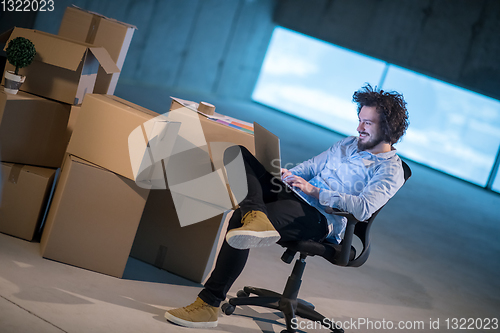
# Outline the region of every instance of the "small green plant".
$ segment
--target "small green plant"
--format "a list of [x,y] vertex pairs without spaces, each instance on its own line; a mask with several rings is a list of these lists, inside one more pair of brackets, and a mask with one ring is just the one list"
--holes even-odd
[[30,40],[23,37],[18,37],[11,40],[8,44],[6,51],[7,58],[8,62],[15,66],[15,74],[18,75],[19,69],[27,66],[31,64],[36,54],[35,46]]

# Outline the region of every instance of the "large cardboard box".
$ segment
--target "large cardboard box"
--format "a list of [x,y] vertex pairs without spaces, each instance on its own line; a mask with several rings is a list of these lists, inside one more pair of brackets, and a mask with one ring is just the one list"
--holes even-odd
[[[80,41],[104,47],[108,52],[112,59],[120,70],[122,69],[134,32],[136,28],[135,26],[112,19],[96,13],[73,6],[67,7],[59,29],[58,35]],[[103,68],[99,68],[95,87],[93,92],[100,94],[108,94],[113,95],[119,78],[120,73],[107,74]]]
[[56,170],[47,168],[16,164],[0,162],[1,169],[0,208],[0,232],[21,238],[30,241],[36,236],[44,214],[49,195],[53,182]]
[[[120,71],[109,55],[105,48],[77,41],[40,31],[16,27],[0,35],[0,42],[5,42],[7,47],[9,41],[17,37],[25,37],[34,43],[37,52],[33,63],[26,67],[19,70],[19,75],[26,75],[26,79],[20,89],[30,93],[70,104],[81,104],[85,94],[93,92],[99,66],[101,66],[107,74],[116,73]],[[7,62],[5,70],[15,70],[14,66]]]
[[65,151],[69,141],[67,126],[70,113],[70,105],[46,99],[20,91],[16,95],[0,92],[0,143],[1,161],[55,168],[61,167]]
[[216,257],[224,239],[224,233],[227,227],[228,219],[231,215],[232,211],[213,217],[202,222],[183,227],[180,226],[171,194],[169,190],[152,190],[149,195],[130,255],[135,258],[193,281],[200,283],[204,283],[214,266]]
[[[175,110],[182,110],[175,114],[168,111],[162,115],[122,99],[116,96],[93,94],[88,94],[83,103],[67,151],[71,154],[92,162],[130,179],[135,179],[134,170],[131,163],[128,139],[132,131],[146,122],[156,118],[159,122],[166,121],[181,123],[176,142],[172,155],[176,155],[182,151],[184,162],[186,161],[186,151],[191,150],[190,155],[196,156],[196,163],[184,163],[186,167],[199,168],[196,172],[202,175],[221,167],[223,150],[211,151],[208,142],[225,142],[227,146],[231,144],[245,145],[252,153],[254,149],[253,135],[208,119],[176,102],[172,102],[170,111]],[[168,162],[176,164],[172,160]]]
[[[203,283],[213,268],[217,254],[223,241],[228,220],[233,210],[228,210],[224,212],[188,225],[183,224],[182,211],[185,205],[189,213],[193,214],[203,206],[201,200],[193,200],[188,196],[183,197],[169,190],[153,190],[150,194],[137,233],[131,253],[133,257],[194,281]],[[196,112],[196,106],[191,102],[173,98],[170,111],[179,110],[196,118],[201,126],[205,142],[210,148],[210,155],[213,170],[200,168],[194,169],[191,165],[196,164],[204,157],[200,152],[197,156],[186,157],[184,153],[178,163],[184,166],[186,173],[192,175],[193,182],[199,180],[197,172],[206,173],[223,168],[222,160],[224,149],[231,145],[236,144],[243,145],[254,153],[254,142],[252,134],[237,129],[214,121]],[[176,168],[176,159],[169,159],[166,175]],[[189,137],[190,133],[184,133],[181,128],[178,135],[182,139]],[[198,182],[198,188],[202,189],[207,182]],[[215,189],[211,186],[209,190],[216,196],[224,196],[215,193]],[[174,118],[179,120],[180,114],[176,114]],[[211,145],[211,143],[223,143],[220,145]],[[191,138],[191,142],[198,141]]]
[[109,171],[68,154],[65,160],[43,231],[41,241],[41,252],[43,257],[116,277],[122,277],[149,191],[139,187],[132,181]]
[[[78,119],[74,125],[73,132],[67,149],[68,153],[94,163],[131,180],[137,180],[138,166],[132,163],[131,154],[142,155],[147,154],[145,144],[157,133],[157,129],[170,129],[168,120],[157,113],[112,95],[88,94],[85,98],[78,115]],[[174,141],[177,133],[173,127],[173,131],[165,134],[161,140]],[[128,141],[132,133],[136,134],[137,142]]]

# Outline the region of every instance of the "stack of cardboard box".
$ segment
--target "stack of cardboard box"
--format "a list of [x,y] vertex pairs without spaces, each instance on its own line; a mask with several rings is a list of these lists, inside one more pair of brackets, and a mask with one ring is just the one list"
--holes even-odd
[[[2,199],[0,209],[0,231],[27,240],[32,240],[41,229],[42,220],[47,216],[48,233],[43,234],[42,253],[45,257],[58,260],[59,256],[51,253],[59,252],[68,254],[69,249],[80,247],[82,257],[89,245],[96,247],[98,235],[91,230],[92,223],[102,225],[99,221],[110,220],[108,207],[114,207],[112,220],[135,219],[136,227],[141,217],[148,191],[137,187],[133,181],[126,181],[110,171],[67,153],[67,147],[85,95],[94,92],[114,93],[120,69],[123,64],[135,27],[70,6],[66,11],[58,35],[30,29],[14,28],[0,35],[0,42],[7,44],[16,37],[26,37],[34,43],[37,54],[32,64],[18,72],[27,77],[18,94],[14,95],[0,91],[0,155],[2,162]],[[82,222],[84,231],[76,229],[72,218],[75,212],[92,210],[95,215]],[[80,264],[80,258],[68,260],[64,262],[87,268],[93,269],[95,265]],[[74,243],[69,248],[60,248],[59,236]],[[113,275],[122,276],[117,268],[101,270]],[[53,186],[56,171],[62,167],[57,186]],[[58,218],[66,208],[72,213],[65,218]],[[77,239],[87,243],[87,248],[78,246]],[[47,213],[47,204],[53,193],[54,199]],[[127,227],[122,225],[116,234],[121,235]],[[7,62],[5,70],[14,70],[13,66]],[[135,229],[129,241],[129,252],[135,233]],[[90,242],[84,237],[90,233],[94,241]],[[111,244],[110,240],[106,238],[105,243]],[[85,30],[85,38],[80,37]],[[66,220],[59,225],[58,220]],[[57,233],[66,230],[63,235]]]
[[[40,242],[43,257],[121,278],[129,255],[195,281],[202,283],[212,268],[217,251],[222,241],[221,232],[229,210],[186,227],[181,223],[164,175],[165,165],[157,169],[150,168],[150,178],[144,178],[144,168],[153,146],[161,139],[169,149],[176,149],[168,142],[185,143],[192,132],[202,133],[204,144],[190,143],[194,147],[188,155],[169,164],[202,175],[222,169],[222,151],[231,143],[243,145],[254,151],[253,135],[209,119],[174,100],[168,111],[182,109],[184,122],[171,116],[162,115],[112,95],[135,27],[71,6],[66,11],[58,36],[28,29],[14,28],[0,36],[0,41],[5,42],[19,36],[27,37],[35,44],[37,55],[33,64],[19,71],[28,77],[16,96],[0,92],[0,144],[3,194],[0,209],[0,231],[29,240],[43,227]],[[209,149],[207,142],[226,142],[215,146]],[[54,185],[56,170],[61,171]],[[160,186],[152,185],[155,176]],[[8,63],[5,70],[13,70]]]
[[[67,128],[71,106],[80,104],[85,93],[93,91],[99,64],[110,73],[119,71],[104,48],[71,40],[39,31],[20,28],[14,28],[0,35],[0,42],[6,43],[17,37],[26,37],[34,43],[37,50],[37,56],[30,66],[20,69],[20,74],[28,77],[20,92],[16,95],[7,94],[1,90],[0,95],[0,148],[2,164],[3,201],[0,210],[0,231],[29,240],[33,239],[43,216],[56,169],[61,167],[69,136]],[[8,62],[4,70],[14,70],[13,66]]]
[[0,232],[5,233],[31,241],[36,236],[43,217],[57,169],[61,166],[64,155],[69,139],[67,124],[71,105],[65,104],[20,91],[16,96],[0,91],[0,148],[2,184],[2,200],[0,204]]

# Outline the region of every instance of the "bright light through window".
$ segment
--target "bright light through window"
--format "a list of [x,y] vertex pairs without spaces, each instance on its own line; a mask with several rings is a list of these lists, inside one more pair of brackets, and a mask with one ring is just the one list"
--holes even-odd
[[[278,27],[274,31],[258,81],[252,97],[256,101],[346,135],[356,135],[357,119],[356,106],[352,101],[352,94],[366,83],[388,90],[395,90],[402,93],[407,101],[410,118],[410,126],[406,135],[396,147],[401,155],[485,187],[500,145],[500,102],[495,100],[366,56]],[[493,185],[494,190],[500,191],[500,174]]]
[[403,155],[410,158],[482,186],[486,185],[491,170],[500,144],[500,101],[492,99],[395,66],[390,66],[384,85],[384,89],[402,90],[410,112],[411,123],[407,133],[402,142],[397,147]]
[[253,96],[253,100],[283,111],[328,128],[350,135],[356,135],[357,121],[356,105],[351,102],[353,93],[368,82],[373,86],[378,84],[385,66],[384,62],[355,53],[289,30],[277,27],[273,34]]

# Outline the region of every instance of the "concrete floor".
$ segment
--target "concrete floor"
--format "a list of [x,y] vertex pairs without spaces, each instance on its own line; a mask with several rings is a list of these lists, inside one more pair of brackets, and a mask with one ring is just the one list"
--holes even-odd
[[[333,266],[321,258],[309,257],[299,296],[315,304],[318,311],[333,320],[358,324],[345,332],[442,331],[460,331],[446,326],[446,319],[474,318],[478,322],[500,317],[500,241],[499,195],[409,161],[414,175],[381,212],[372,229],[372,251],[368,262],[360,268],[345,268]],[[190,330],[165,322],[163,315],[167,309],[186,305],[194,300],[202,286],[131,258],[128,261],[123,280],[41,258],[38,244],[0,234],[0,333],[25,332],[150,332],[280,332],[285,326],[278,312],[254,307],[239,307],[232,316],[221,315],[218,328]],[[342,136],[258,105],[212,98],[187,92],[176,92],[132,87],[122,83],[115,94],[157,112],[168,111],[168,95],[198,101],[203,100],[216,104],[218,112],[249,121],[258,121],[281,137],[284,162],[297,163],[322,151]],[[279,261],[283,248],[276,246],[252,250],[245,270],[229,292],[232,296],[245,284],[281,291],[292,266]],[[475,332],[500,332],[490,323],[490,329],[468,329]],[[319,328],[301,330],[309,332],[328,332]],[[409,329],[397,329],[400,321]],[[387,327],[393,324],[395,329],[382,329]]]

